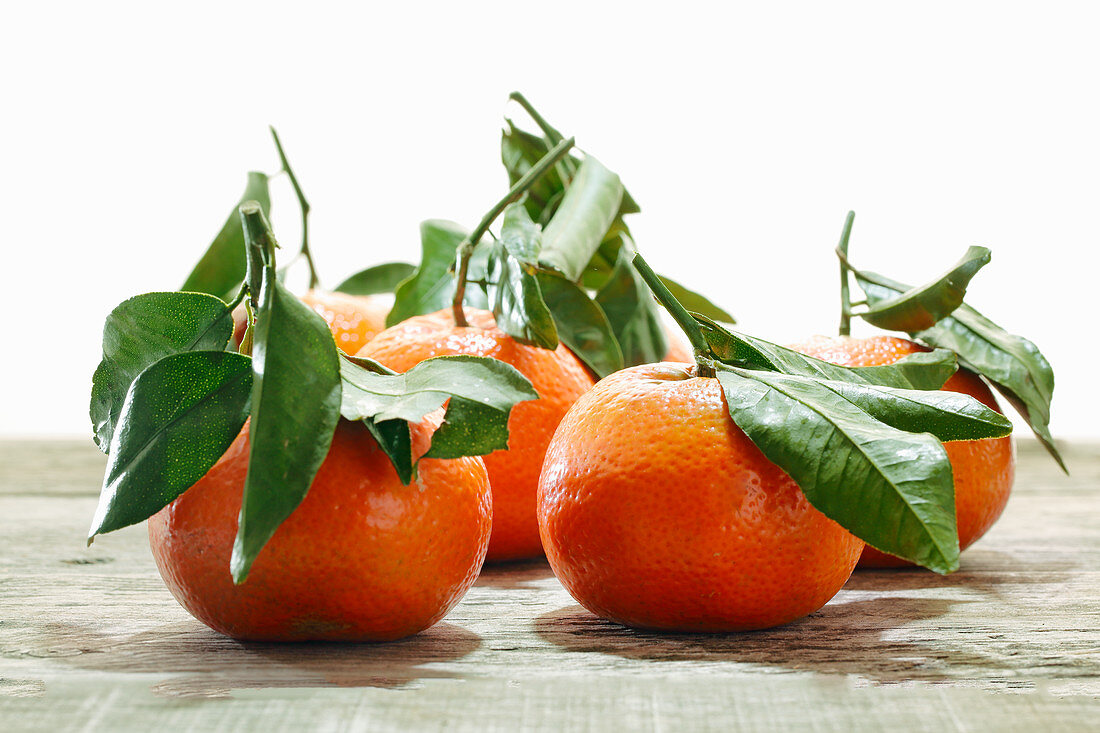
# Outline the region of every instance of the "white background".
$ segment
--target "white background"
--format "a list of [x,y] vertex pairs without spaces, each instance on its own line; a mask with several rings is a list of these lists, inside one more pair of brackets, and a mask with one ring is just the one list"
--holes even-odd
[[[849,207],[858,212],[850,253],[858,265],[916,283],[937,275],[974,243],[992,247],[994,261],[974,280],[968,300],[996,322],[1035,341],[1056,367],[1053,431],[1060,438],[1099,437],[1095,380],[1100,185],[1099,16],[1088,3],[858,3],[590,3],[298,4],[256,3],[8,3],[0,14],[0,226],[3,255],[0,435],[90,435],[86,405],[103,319],[115,304],[134,293],[177,288],[243,191],[246,171],[279,168],[265,126],[276,125],[313,207],[312,238],[323,278],[331,285],[370,263],[418,257],[418,221],[437,216],[472,225],[506,188],[498,150],[502,115],[523,116],[506,95],[520,88],[555,125],[620,175],[644,210],[630,221],[640,248],[658,270],[706,293],[737,315],[742,329],[777,342],[836,330],[837,276],[832,250]],[[297,246],[297,211],[283,177],[274,183],[275,228],[289,250]]]

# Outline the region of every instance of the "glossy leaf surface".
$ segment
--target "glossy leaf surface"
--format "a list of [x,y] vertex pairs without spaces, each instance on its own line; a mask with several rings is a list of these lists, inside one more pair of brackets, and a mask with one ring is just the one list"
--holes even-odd
[[273,266],[265,269],[254,333],[249,466],[245,481],[239,525],[230,565],[236,583],[244,581],[256,557],[275,531],[302,501],[329,449],[339,416],[341,397],[339,361],[335,344],[326,322],[276,280]]
[[[491,358],[465,355],[450,355],[427,359],[403,374],[393,373],[367,359],[341,359],[341,375],[343,386],[341,413],[347,419],[360,420],[377,427],[398,421],[405,425],[404,436],[408,434],[407,423],[419,421],[448,402],[442,425],[433,436],[431,447],[424,457],[441,458],[481,455],[507,446],[507,423],[512,407],[520,402],[539,398],[530,382],[511,365]],[[394,448],[379,440],[402,480],[407,484],[415,474],[413,461],[396,427],[390,426],[395,436],[389,441]]]
[[908,389],[938,390],[957,369],[957,361],[954,353],[943,349],[912,354],[890,365],[866,367],[845,367],[832,364],[746,334],[730,331],[707,318],[694,314],[713,353],[719,360],[733,366],[740,366],[824,379]]
[[602,310],[583,288],[557,272],[540,270],[538,274],[538,281],[543,299],[553,315],[559,339],[600,378],[619,370],[624,366],[623,355],[610,324]]
[[623,190],[619,177],[592,157],[587,157],[567,190],[558,209],[543,231],[540,262],[558,271],[574,282],[579,280],[588,262],[596,252],[616,217],[622,200]]
[[103,357],[93,377],[90,411],[95,441],[102,451],[107,452],[128,391],[133,381],[143,370],[166,356],[187,351],[216,351],[225,349],[233,330],[232,316],[226,304],[218,298],[206,294],[167,292],[144,294],[128,299],[115,308],[107,318],[103,332]]
[[871,324],[883,329],[914,332],[929,328],[963,304],[967,286],[974,275],[991,260],[991,252],[986,248],[972,246],[958,263],[950,270],[935,280],[922,286],[909,289],[893,298],[876,302],[866,311],[858,315]]
[[558,344],[558,337],[553,318],[542,296],[537,277],[541,230],[531,219],[522,203],[513,203],[504,210],[500,239],[492,246],[489,264],[489,281],[488,294],[497,327],[521,343],[554,350]]
[[[181,287],[181,291],[206,293],[225,299],[232,298],[246,275],[246,261],[244,235],[237,207],[235,207],[222,228]],[[266,217],[270,215],[270,200],[268,178],[264,173],[249,172],[246,188],[239,202],[259,201]]]
[[392,262],[378,265],[368,268],[352,275],[336,286],[335,291],[361,296],[394,292],[400,283],[409,278],[417,269],[415,265],[401,262]]
[[109,462],[89,537],[141,522],[159,511],[199,480],[218,460],[240,432],[249,412],[252,377],[250,358],[228,351],[192,351],[167,355],[141,372],[129,388],[110,447]]
[[[1064,471],[1065,465],[1049,431],[1050,407],[1054,386],[1054,375],[1050,364],[1035,345],[1025,338],[1011,334],[969,306],[964,304],[930,328],[915,332],[911,336],[934,347],[947,349],[957,354],[961,364],[989,380],[1028,422],[1035,435]],[[872,305],[893,298],[910,288],[875,273],[860,272],[855,278]]]
[[877,549],[904,558],[943,574],[957,569],[959,552],[954,509],[954,492],[951,465],[941,442],[928,433],[908,433],[874,420],[848,400],[813,378],[724,367],[717,372],[733,420],[771,461],[788,473],[815,507]]

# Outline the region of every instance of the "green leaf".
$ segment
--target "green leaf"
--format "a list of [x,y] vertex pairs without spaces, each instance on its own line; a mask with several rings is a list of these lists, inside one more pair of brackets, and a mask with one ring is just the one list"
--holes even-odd
[[[414,273],[398,285],[395,290],[395,303],[387,317],[386,326],[392,326],[413,316],[436,312],[451,305],[454,293],[454,275],[452,271],[457,247],[469,233],[459,225],[445,220],[428,220],[421,223],[421,260]],[[476,307],[486,308],[488,304],[483,292],[469,285],[483,283],[487,276],[489,247],[480,243],[470,264],[466,294],[466,304]]]
[[124,301],[107,317],[103,333],[103,358],[94,374],[90,405],[90,415],[94,430],[94,440],[101,450],[107,452],[128,391],[134,379],[147,367],[165,357],[177,353],[191,351],[225,350],[233,330],[232,315],[225,303],[212,295],[168,292],[143,294]]
[[905,389],[938,390],[957,369],[956,357],[952,352],[940,349],[910,355],[890,365],[867,367],[844,367],[811,357],[752,336],[727,330],[705,316],[693,313],[714,356],[726,364],[811,377],[863,384],[872,384]]
[[[236,205],[227,221],[181,287],[180,291],[201,292],[228,299],[234,296],[246,274],[246,261],[244,237]],[[266,216],[270,213],[268,178],[265,174],[253,171],[248,173],[248,181],[240,202],[254,200],[259,202]]]
[[662,361],[668,350],[668,340],[658,305],[649,288],[631,263],[633,253],[630,247],[622,245],[619,249],[617,261],[610,277],[595,296],[595,301],[603,310],[621,348],[625,366],[631,366]]
[[716,305],[704,296],[664,276],[660,276],[661,280],[677,300],[688,310],[708,317],[716,321],[732,324],[736,323],[735,319],[730,313]]
[[[1049,430],[1050,407],[1054,386],[1054,375],[1050,364],[1033,343],[1022,337],[1009,333],[968,305],[963,304],[933,326],[910,334],[914,338],[932,346],[954,351],[962,365],[989,380],[1027,421],[1038,439],[1065,472],[1066,467]],[[875,273],[859,272],[855,278],[872,305],[893,298],[910,288]]]
[[543,232],[540,262],[557,270],[574,282],[579,280],[587,264],[596,252],[618,214],[623,195],[623,189],[618,176],[607,169],[592,156],[585,159],[568,189],[559,208]]
[[810,378],[722,366],[717,373],[733,420],[771,461],[788,473],[816,508],[877,549],[911,561],[943,574],[957,569],[959,551],[955,518],[952,470],[942,443],[929,433],[907,433],[877,421],[824,384]]
[[489,283],[488,293],[497,327],[521,343],[554,350],[558,344],[558,337],[553,318],[542,296],[537,277],[537,261],[540,245],[540,228],[534,223],[521,203],[513,203],[504,210],[500,239],[493,245],[489,263]]
[[[528,379],[510,365],[492,358],[464,355],[450,355],[427,359],[403,374],[391,373],[370,360],[341,359],[342,397],[341,412],[345,419],[362,421],[368,425],[389,457],[402,481],[407,484],[416,473],[408,445],[408,423],[419,421],[449,401],[442,425],[433,435],[431,447],[423,457],[450,458],[484,454],[507,446],[507,423],[512,407],[519,402],[539,398]],[[397,424],[405,425],[403,432]]]
[[901,389],[877,385],[828,380],[816,380],[820,383],[877,420],[897,429],[915,433],[928,432],[943,442],[1005,437],[1011,433],[1012,423],[1000,413],[987,407],[969,395],[950,391]]
[[946,273],[928,284],[907,290],[896,297],[875,303],[870,309],[858,315],[871,324],[887,330],[914,332],[929,328],[963,304],[967,286],[974,275],[991,260],[991,253],[987,248],[972,246],[958,263]]
[[206,474],[239,434],[248,414],[252,378],[250,358],[226,351],[193,351],[167,355],[141,372],[129,388],[110,447],[109,459],[99,502],[89,534],[89,543],[95,535],[142,522],[166,506]]
[[[510,119],[506,119],[506,129],[502,132],[501,147],[501,158],[509,178],[509,186],[513,185],[554,146],[540,136],[531,134],[516,127]],[[531,217],[537,221],[548,221],[559,204],[565,189],[565,184],[559,174],[559,167],[555,167],[543,176],[528,189],[524,205]]]
[[330,446],[339,416],[341,401],[340,365],[334,340],[324,320],[276,280],[273,266],[265,268],[254,334],[249,463],[244,488],[238,532],[230,561],[234,582],[244,582],[254,560],[281,523],[294,511],[304,498]]
[[564,344],[600,378],[619,370],[624,366],[623,355],[607,318],[600,306],[578,284],[553,271],[539,270],[538,280],[543,299],[552,313],[560,341]]
[[336,286],[335,291],[359,296],[378,294],[393,293],[401,282],[409,278],[417,269],[415,265],[401,262],[392,262],[374,266],[352,275]]

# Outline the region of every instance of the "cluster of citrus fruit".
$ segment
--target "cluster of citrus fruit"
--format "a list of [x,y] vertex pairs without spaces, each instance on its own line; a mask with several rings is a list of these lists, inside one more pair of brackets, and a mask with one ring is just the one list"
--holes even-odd
[[[806,616],[833,597],[857,566],[917,564],[942,573],[956,569],[960,551],[986,532],[1005,506],[1013,480],[1014,448],[990,384],[1018,409],[1060,463],[1047,427],[1054,375],[1032,343],[1003,330],[962,302],[970,278],[990,259],[988,250],[973,247],[948,273],[916,288],[856,269],[848,260],[850,214],[837,249],[842,275],[841,335],[783,347],[724,327],[734,318],[699,294],[653,272],[636,250],[624,217],[639,210],[616,176],[591,155],[582,155],[519,94],[513,96],[540,128],[536,135],[507,122],[501,154],[512,187],[472,230],[436,219],[421,224],[421,262],[379,264],[354,274],[330,292],[320,289],[307,236],[309,205],[275,135],[283,170],[301,202],[309,290],[298,297],[285,287],[269,222],[268,176],[251,173],[245,196],[178,293],[148,293],[123,302],[108,318],[90,405],[96,441],[110,459],[89,537],[147,520],[154,557],[169,589],[192,614],[216,630],[238,638],[385,640],[411,635],[441,619],[472,585],[484,563],[545,556],[565,588],[585,607],[605,618],[641,628],[710,631],[766,628]],[[853,316],[911,338],[847,336]],[[848,290],[853,276],[867,299],[852,304]],[[662,305],[683,334],[670,332]]]

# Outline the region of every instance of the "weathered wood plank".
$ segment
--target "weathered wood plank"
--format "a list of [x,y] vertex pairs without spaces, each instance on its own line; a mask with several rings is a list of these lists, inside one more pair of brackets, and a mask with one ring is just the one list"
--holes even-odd
[[474,728],[487,731],[608,728],[632,729],[771,730],[781,726],[821,732],[860,729],[927,730],[1100,730],[1100,473],[1100,450],[1095,446],[1070,446],[1071,478],[1061,477],[1048,459],[1024,445],[1015,493],[1001,522],[963,558],[962,570],[948,578],[917,570],[861,572],[820,612],[778,630],[719,636],[647,634],[602,622],[575,605],[542,562],[491,568],[444,623],[410,640],[385,645],[240,644],[210,631],[191,618],[169,595],[154,569],[143,527],[130,528],[83,547],[103,466],[102,456],[85,445],[0,442],[0,730],[107,730],[165,727],[175,730],[386,730]]

